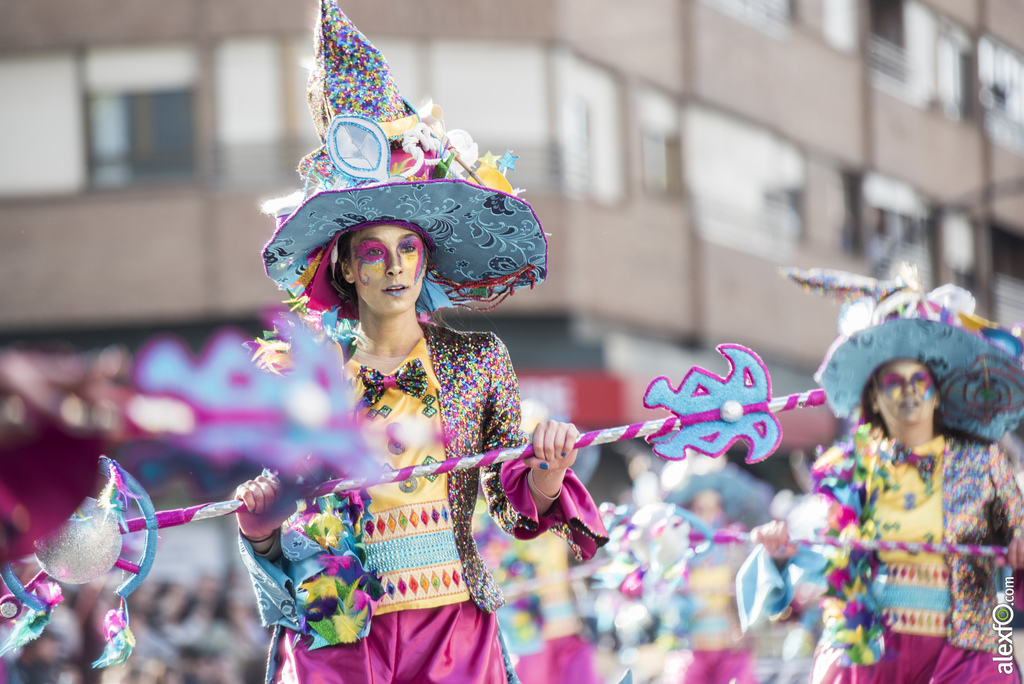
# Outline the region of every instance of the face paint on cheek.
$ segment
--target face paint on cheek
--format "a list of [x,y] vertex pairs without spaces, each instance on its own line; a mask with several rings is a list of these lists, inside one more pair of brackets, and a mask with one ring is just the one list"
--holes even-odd
[[377,240],[365,240],[352,248],[359,279],[363,285],[369,285],[370,277],[383,278],[386,270],[386,262],[387,248]]
[[400,257],[403,270],[411,272],[415,274],[413,282],[417,282],[422,277],[425,264],[425,258],[423,244],[419,237],[410,235],[404,238],[399,242],[398,251]]
[[926,374],[915,374],[914,378],[912,378],[920,392],[923,400],[927,401],[933,398],[936,393],[936,387],[930,375]]

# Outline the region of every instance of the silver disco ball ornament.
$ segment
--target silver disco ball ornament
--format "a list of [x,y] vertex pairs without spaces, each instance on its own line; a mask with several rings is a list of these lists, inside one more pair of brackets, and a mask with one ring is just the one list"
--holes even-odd
[[59,582],[70,584],[83,584],[98,578],[110,570],[121,554],[122,538],[117,517],[113,512],[100,507],[96,499],[87,498],[79,509],[80,515],[71,519],[54,533],[36,542],[36,558],[43,571]]

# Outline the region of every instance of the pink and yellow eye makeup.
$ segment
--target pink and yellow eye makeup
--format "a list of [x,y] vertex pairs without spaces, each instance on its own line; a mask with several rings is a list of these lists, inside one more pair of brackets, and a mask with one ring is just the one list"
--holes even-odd
[[383,278],[387,270],[388,254],[387,247],[380,241],[373,239],[367,239],[353,246],[352,251],[357,270],[359,280],[364,285],[368,285],[371,277]]
[[879,390],[892,400],[898,400],[909,394],[913,394],[927,401],[935,395],[935,386],[931,374],[927,371],[922,370],[914,373],[909,377],[893,372],[885,373],[880,379],[878,383]]
[[359,279],[363,285],[369,285],[371,278],[382,279],[395,264],[399,265],[402,271],[413,274],[413,283],[419,280],[423,273],[425,261],[422,241],[417,235],[405,235],[398,242],[393,253],[383,241],[373,238],[367,239],[353,246],[352,251]]
[[400,239],[398,246],[398,255],[403,269],[414,274],[413,283],[417,282],[422,276],[425,263],[423,242],[418,235],[408,235]]

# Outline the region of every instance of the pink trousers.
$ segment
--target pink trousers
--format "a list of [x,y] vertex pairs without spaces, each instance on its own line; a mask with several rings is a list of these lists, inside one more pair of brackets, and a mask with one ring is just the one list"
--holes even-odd
[[603,680],[596,671],[594,665],[595,647],[577,635],[572,635],[546,641],[542,652],[521,657],[516,665],[516,673],[524,684],[602,684]]
[[812,684],[1014,684],[1021,682],[1016,663],[1010,662],[1013,672],[1000,672],[1000,662],[993,660],[994,654],[981,651],[961,649],[950,645],[946,638],[889,633],[886,637],[887,657],[877,664],[843,667],[838,664],[843,651],[832,649],[820,650],[815,659],[811,680]]
[[507,682],[495,615],[483,612],[472,600],[438,608],[404,610],[375,616],[368,636],[354,644],[330,646],[310,651],[306,647],[304,638],[289,630],[282,632],[278,649],[278,667],[275,682],[285,684],[502,684]]
[[737,684],[758,684],[754,673],[754,661],[751,652],[740,650],[717,650],[713,651],[699,650],[672,651],[666,658],[662,684],[719,684],[733,682]]

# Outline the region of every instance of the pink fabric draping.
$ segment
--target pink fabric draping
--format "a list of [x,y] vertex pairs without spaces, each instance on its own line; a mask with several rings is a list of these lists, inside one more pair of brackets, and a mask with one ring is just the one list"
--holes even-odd
[[733,681],[737,684],[758,684],[754,672],[754,660],[750,651],[738,650],[683,650],[669,653],[666,658],[662,684],[716,684]]
[[843,652],[833,649],[821,651],[816,656],[811,680],[812,684],[1014,684],[1021,682],[1015,662],[1012,673],[1001,673],[994,654],[976,650],[966,650],[950,645],[946,638],[891,633],[887,633],[885,639],[887,654],[878,664],[844,667],[838,665]]
[[598,547],[597,538],[607,539],[607,533],[596,506],[586,489],[571,470],[566,472],[560,494],[549,510],[543,515],[539,515],[529,489],[527,478],[530,469],[524,462],[516,460],[502,464],[500,480],[506,495],[513,506],[520,514],[536,524],[536,528],[517,527],[513,534],[520,539],[531,539],[552,528],[567,526],[573,545],[578,548],[582,560],[592,558]]
[[367,637],[353,644],[339,645],[309,651],[303,644],[304,639],[288,629],[283,632],[278,647],[278,668],[275,681],[281,684],[491,684],[507,682],[495,615],[484,612],[470,600],[463,603],[435,608],[406,610],[374,616],[372,628]]
[[595,646],[576,635],[571,635],[546,641],[542,652],[521,657],[515,667],[517,674],[524,684],[565,684],[569,682],[576,684],[603,684],[604,680],[597,673],[594,666]]

